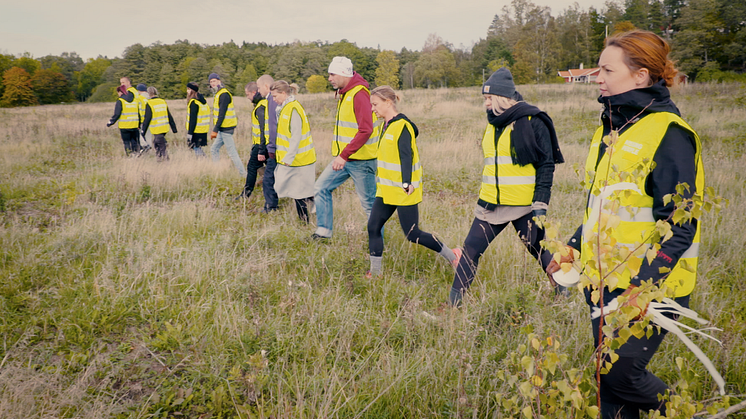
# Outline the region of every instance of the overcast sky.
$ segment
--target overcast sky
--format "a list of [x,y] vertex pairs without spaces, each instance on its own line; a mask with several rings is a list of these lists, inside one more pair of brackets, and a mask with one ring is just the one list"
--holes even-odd
[[[403,47],[420,51],[429,33],[435,33],[455,46],[470,46],[485,36],[492,19],[510,0],[485,1],[481,0],[314,0],[177,0],[75,0],[65,1],[43,0],[0,0],[0,52],[16,55],[29,51],[35,58],[75,51],[85,59],[104,55],[110,58],[120,57],[127,46],[137,43],[147,46],[158,41],[167,45],[181,39],[195,43],[216,45],[232,40],[240,46],[242,41],[274,44],[301,41],[323,41],[335,42],[346,39],[360,47],[378,47],[398,51]],[[571,0],[534,0],[534,4],[551,6],[554,17],[575,2]],[[585,9],[599,1],[579,0],[580,8]]]

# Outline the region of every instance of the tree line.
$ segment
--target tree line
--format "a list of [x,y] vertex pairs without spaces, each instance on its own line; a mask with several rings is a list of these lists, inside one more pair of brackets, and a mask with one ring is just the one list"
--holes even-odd
[[456,47],[435,34],[429,35],[420,51],[403,48],[398,52],[358,46],[347,40],[332,43],[317,41],[273,45],[245,42],[239,45],[232,41],[217,45],[203,45],[181,40],[169,45],[158,42],[148,46],[137,44],[127,47],[120,58],[99,57],[85,61],[74,52],[36,59],[27,53],[18,57],[0,53],[0,106],[9,107],[66,102],[97,102],[113,100],[120,76],[129,76],[134,82],[157,86],[163,98],[185,98],[185,84],[190,81],[199,83],[206,91],[208,74],[219,73],[224,84],[236,94],[242,94],[244,85],[264,73],[296,83],[306,92],[319,92],[331,89],[326,80],[326,69],[332,57],[342,55],[351,59],[357,72],[375,85],[387,84],[397,88],[455,87],[480,85],[491,72],[502,66],[509,66],[518,84],[564,82],[557,75],[558,70],[595,66],[607,35],[636,28],[650,30],[669,40],[673,49],[672,55],[680,70],[696,81],[746,81],[746,0],[608,0],[602,8],[581,9],[577,3],[553,16],[549,7],[536,5],[529,0],[514,0],[494,16],[484,39],[469,47]]

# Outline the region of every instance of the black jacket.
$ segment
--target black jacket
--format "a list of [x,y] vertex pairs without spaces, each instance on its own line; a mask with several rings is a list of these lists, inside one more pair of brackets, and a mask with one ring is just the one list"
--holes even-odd
[[[555,164],[564,162],[558,143],[552,120],[547,114],[539,109],[524,102],[520,102],[499,115],[495,115],[491,110],[487,110],[488,121],[495,129],[495,140],[496,144],[506,127],[515,122],[513,131],[511,135],[511,153],[514,164],[532,164],[536,169],[533,202],[542,202],[548,204],[550,200]],[[478,204],[483,207],[492,210],[496,205],[479,199]]]
[[[115,105],[114,115],[112,116],[110,120],[107,124],[108,127],[116,123],[121,116],[122,110],[122,106],[121,102],[117,98]],[[128,91],[123,95],[120,98],[130,103],[134,101],[134,94]],[[138,128],[132,128],[136,130]]]
[[[400,162],[402,181],[404,183],[411,183],[412,179],[413,159],[412,139],[408,129],[403,129],[398,140],[398,147]],[[392,123],[401,119],[405,120],[411,124],[416,139],[419,133],[417,126],[403,114],[399,113],[389,121],[384,128],[383,131]]]
[[[233,133],[235,128],[236,127],[222,127],[223,122],[229,105],[232,99],[232,95],[226,88],[226,93],[221,95],[219,102],[218,116],[214,123],[213,132],[222,132]],[[225,87],[221,86],[218,91]]]
[[259,92],[256,92],[252,99],[253,104],[256,109],[256,116],[258,121],[260,134],[260,144],[258,145],[260,154],[267,155],[266,142],[265,138],[265,134],[267,127],[265,127],[265,113],[268,107],[264,106],[257,108],[256,107],[259,102],[264,99]]
[[[198,121],[199,104],[190,101],[189,110],[188,108],[189,116],[189,125],[187,129],[187,135],[193,135]],[[195,100],[203,104],[206,104],[206,100],[201,93],[197,93]]]
[[[692,133],[685,129],[673,124],[667,130],[653,158],[654,167],[645,182],[645,192],[653,198],[653,215],[656,220],[668,219],[674,208],[674,202],[664,205],[662,196],[676,192],[676,185],[683,183],[690,185],[690,191],[684,194],[686,198],[693,196],[696,177],[696,143]],[[599,97],[598,101],[604,105],[602,121],[604,136],[613,129],[620,129],[620,134],[649,113],[665,111],[680,115],[679,110],[671,100],[669,90],[662,81],[648,88],[634,90],[610,97]],[[653,279],[655,284],[666,274],[659,271],[660,267],[673,268],[687,249],[691,246],[696,232],[697,220],[680,225],[672,224],[673,238],[662,243],[658,255],[650,265],[645,259],[637,277],[631,279],[631,284],[638,285],[644,280]],[[571,238],[569,245],[580,251],[582,225]],[[606,146],[602,141],[599,152],[599,161],[605,152]]]
[[[149,127],[152,118],[152,110],[151,106],[146,105],[145,110],[144,119],[142,124],[142,128],[143,136],[147,131]],[[169,109],[167,108],[168,118],[170,127],[173,133],[177,133],[177,129],[173,118],[171,114]],[[154,97],[150,99],[154,99],[158,97]]]

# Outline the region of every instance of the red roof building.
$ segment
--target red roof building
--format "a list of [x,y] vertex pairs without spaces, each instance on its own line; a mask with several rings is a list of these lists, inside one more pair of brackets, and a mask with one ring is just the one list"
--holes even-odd
[[566,83],[591,83],[595,81],[600,71],[600,68],[583,69],[583,65],[581,63],[580,69],[570,69],[566,71],[558,71],[558,75],[563,78],[564,78]]

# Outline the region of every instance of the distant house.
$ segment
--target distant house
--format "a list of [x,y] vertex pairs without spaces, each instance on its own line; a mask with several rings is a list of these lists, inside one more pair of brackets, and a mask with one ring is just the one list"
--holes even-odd
[[582,62],[579,69],[570,69],[566,71],[558,71],[558,76],[564,78],[566,83],[591,83],[595,81],[599,73],[600,68],[584,69]]

